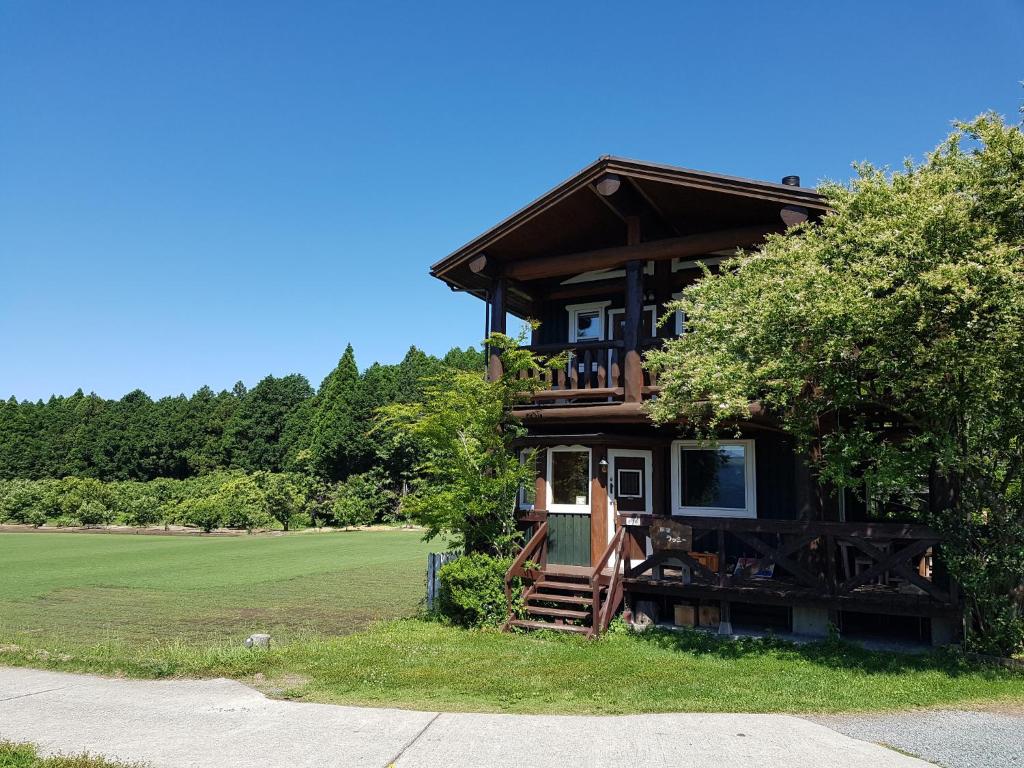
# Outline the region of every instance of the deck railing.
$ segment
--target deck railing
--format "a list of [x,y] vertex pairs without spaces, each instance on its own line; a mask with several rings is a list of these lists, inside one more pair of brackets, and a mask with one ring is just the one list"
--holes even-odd
[[[618,340],[585,341],[584,342],[528,345],[522,348],[532,352],[541,359],[558,360],[557,364],[553,364],[521,373],[522,377],[534,376],[542,385],[529,397],[532,404],[563,405],[569,403],[619,402],[630,399],[628,390],[634,386],[626,375],[625,351],[623,342]],[[645,370],[640,385],[642,389],[634,399],[640,399],[656,391],[656,380],[653,373]],[[641,346],[644,351],[660,343],[660,339],[646,339]]]
[[[627,542],[625,529],[620,527],[613,536],[599,562],[593,567],[590,577],[592,596],[592,621],[593,635],[597,636],[609,626],[612,617],[622,600],[623,595],[622,572],[622,565]],[[604,589],[604,601],[600,599]]]
[[[542,521],[537,526],[532,536],[515,559],[504,577],[504,589],[509,610],[508,620],[513,619],[512,610],[514,605],[513,584],[517,578],[532,580],[537,578],[547,564],[548,542],[548,525],[547,521]],[[526,587],[521,591],[526,594]]]
[[[659,551],[642,558],[625,556],[625,577],[631,587],[649,586],[657,591],[688,592],[695,596],[783,604],[817,601],[837,608],[917,615],[935,615],[956,611],[960,602],[957,587],[935,557],[942,540],[935,531],[923,525],[880,522],[845,522],[689,517],[672,517],[676,521],[690,527],[693,535],[686,551]],[[660,518],[620,516],[620,520],[637,542],[633,547],[648,550],[650,525]]]

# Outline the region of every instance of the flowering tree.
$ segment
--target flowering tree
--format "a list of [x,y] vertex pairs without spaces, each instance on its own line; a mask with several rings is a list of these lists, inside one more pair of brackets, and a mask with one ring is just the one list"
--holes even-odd
[[929,485],[930,509],[919,513],[946,535],[945,560],[967,594],[974,646],[1003,654],[1024,648],[1024,504],[1020,483],[1024,461],[1024,133],[989,113],[957,128],[925,161],[891,174],[864,164],[850,186],[826,185],[823,190],[833,211],[818,224],[803,224],[770,239],[760,251],[738,257],[687,289],[673,309],[685,311],[690,332],[649,355],[648,363],[660,369],[661,396],[650,405],[653,417],[662,423],[684,417],[710,437],[748,414],[753,401],[771,413],[808,448],[821,481],[849,489],[869,486],[875,499],[908,499]]

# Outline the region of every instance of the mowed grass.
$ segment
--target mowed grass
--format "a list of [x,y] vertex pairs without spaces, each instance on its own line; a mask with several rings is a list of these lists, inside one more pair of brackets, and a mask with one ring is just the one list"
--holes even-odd
[[201,537],[42,533],[0,533],[0,642],[16,643],[27,637],[44,646],[52,639],[71,646],[107,642],[211,644],[241,642],[253,631],[268,632],[283,643],[305,635],[337,635],[359,630],[375,620],[411,615],[424,597],[426,554],[442,545],[422,542],[422,532],[406,530],[383,531],[309,532],[279,536]]
[[[223,676],[238,679],[276,696],[309,701],[449,711],[610,714],[671,711],[810,712],[859,711],[954,705],[991,700],[1024,702],[1024,674],[969,663],[950,653],[916,656],[869,652],[837,643],[797,646],[771,641],[729,642],[697,632],[612,633],[595,642],[573,637],[470,631],[419,618],[376,621],[417,614],[423,594],[426,551],[442,547],[423,543],[415,531],[385,531],[228,538],[188,538],[68,534],[0,534],[0,663],[142,678]],[[270,631],[276,638],[270,651],[242,648],[242,639],[255,630]]]
[[1024,675],[972,664],[952,655],[915,656],[869,652],[839,644],[797,646],[765,641],[733,642],[698,633],[610,634],[598,641],[560,636],[523,635],[457,629],[438,622],[412,619],[387,622],[344,637],[301,640],[266,651],[251,651],[232,646],[190,647],[173,644],[159,647],[106,643],[86,648],[58,646],[43,654],[28,648],[0,650],[0,663],[139,677],[233,677],[276,696],[304,701],[445,711],[606,714],[683,711],[823,713],[963,705],[983,701],[1024,702]]

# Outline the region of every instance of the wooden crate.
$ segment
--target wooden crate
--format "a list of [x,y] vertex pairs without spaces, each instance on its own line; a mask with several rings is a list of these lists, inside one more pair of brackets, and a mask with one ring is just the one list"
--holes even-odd
[[686,604],[674,605],[674,624],[677,626],[693,627],[696,622],[696,610],[694,606]]
[[690,551],[688,555],[709,570],[716,573],[718,572],[719,564],[719,559],[717,553]]
[[716,605],[701,605],[698,612],[699,620],[699,625],[703,627],[717,627],[720,623],[720,607]]

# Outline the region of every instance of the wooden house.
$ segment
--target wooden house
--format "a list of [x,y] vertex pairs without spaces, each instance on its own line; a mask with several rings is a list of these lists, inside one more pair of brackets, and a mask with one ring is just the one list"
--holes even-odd
[[[455,290],[471,293],[484,303],[488,331],[505,332],[508,315],[541,321],[529,345],[538,355],[568,351],[568,365],[536,372],[544,386],[514,411],[529,429],[521,447],[537,450],[536,488],[524,490],[518,506],[528,540],[508,577],[526,577],[527,617],[510,617],[510,624],[597,634],[621,607],[630,620],[705,624],[726,633],[741,625],[821,637],[833,626],[847,632],[904,630],[943,644],[958,641],[961,611],[957,591],[940,566],[938,535],[921,524],[873,520],[855,494],[823,492],[791,438],[766,414],[756,413],[713,446],[694,441],[684,425],[654,427],[645,412],[645,402],[659,394],[658,381],[643,365],[643,352],[686,330],[683,316],[658,324],[672,298],[701,275],[699,261],[713,269],[740,248],[757,246],[767,234],[828,213],[823,197],[793,176],[773,183],[604,156],[436,264],[430,272]],[[491,354],[488,375],[501,375],[501,356]]]

